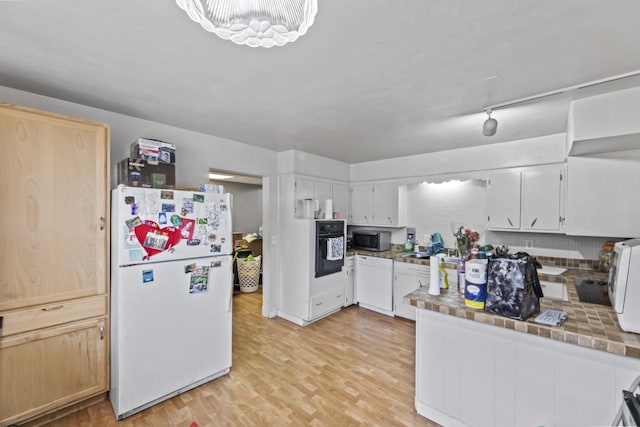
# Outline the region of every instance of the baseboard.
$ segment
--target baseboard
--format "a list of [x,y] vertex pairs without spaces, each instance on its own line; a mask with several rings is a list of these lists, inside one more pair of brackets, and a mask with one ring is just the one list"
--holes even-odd
[[469,427],[468,425],[457,419],[452,417],[447,414],[428,405],[423,403],[416,400],[415,406],[417,413],[426,418],[443,426],[452,427]]
[[45,425],[73,413],[84,409],[106,400],[107,398],[107,391],[99,394],[50,413],[38,417],[28,421],[19,423],[20,427],[36,427]]

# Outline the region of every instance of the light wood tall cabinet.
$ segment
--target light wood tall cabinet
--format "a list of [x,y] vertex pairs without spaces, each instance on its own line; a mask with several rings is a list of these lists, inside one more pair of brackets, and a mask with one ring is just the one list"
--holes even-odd
[[35,419],[100,396],[108,390],[109,318],[108,266],[109,260],[108,215],[109,129],[106,125],[0,103],[0,140],[3,152],[0,158],[0,204],[3,208],[3,220],[0,228],[0,425],[7,425]]

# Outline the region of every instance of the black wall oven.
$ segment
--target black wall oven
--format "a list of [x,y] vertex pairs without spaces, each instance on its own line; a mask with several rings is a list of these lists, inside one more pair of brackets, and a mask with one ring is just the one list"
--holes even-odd
[[340,272],[344,264],[345,238],[345,225],[344,220],[331,220],[327,221],[316,221],[315,246],[315,277],[319,277],[335,273]]

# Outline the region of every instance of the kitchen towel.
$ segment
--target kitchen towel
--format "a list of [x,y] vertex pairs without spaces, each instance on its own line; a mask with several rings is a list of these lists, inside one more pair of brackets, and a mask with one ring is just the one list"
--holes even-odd
[[428,294],[433,295],[440,295],[440,280],[439,261],[439,257],[432,255],[430,258],[430,284]]
[[344,239],[341,235],[340,237],[331,238],[327,238],[327,243],[326,259],[329,261],[334,261],[339,260],[343,258],[344,250]]

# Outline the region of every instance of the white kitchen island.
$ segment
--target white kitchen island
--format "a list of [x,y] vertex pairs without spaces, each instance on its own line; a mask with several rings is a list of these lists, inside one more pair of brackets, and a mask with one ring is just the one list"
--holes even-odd
[[[425,287],[405,296],[405,302],[417,305],[416,342],[416,387],[415,404],[417,413],[446,426],[552,426],[610,425],[622,401],[622,390],[627,389],[640,372],[640,336],[621,332],[611,308],[579,303],[574,292],[570,292],[570,302],[541,299],[542,308],[564,309],[570,315],[569,320],[561,327],[547,327],[533,323],[533,316],[524,323],[465,307],[460,294],[453,290],[445,291],[438,297],[428,295]],[[568,288],[574,289],[572,282],[568,282]]]

